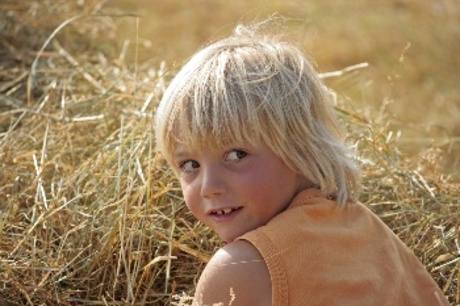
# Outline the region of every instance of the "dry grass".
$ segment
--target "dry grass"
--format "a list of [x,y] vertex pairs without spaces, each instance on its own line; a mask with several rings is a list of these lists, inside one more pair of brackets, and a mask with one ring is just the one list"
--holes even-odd
[[[128,64],[124,61],[124,52],[111,48],[114,31],[111,18],[106,16],[70,18],[77,15],[98,13],[98,1],[85,1],[85,7],[63,1],[5,1],[0,10],[0,305],[152,305],[187,304],[185,296],[192,293],[198,275],[213,252],[221,243],[211,232],[195,222],[185,207],[176,182],[162,159],[154,153],[154,142],[151,129],[153,113],[166,85],[172,76],[162,65],[154,66],[147,62]],[[459,276],[460,272],[460,185],[448,177],[439,166],[444,153],[434,146],[414,157],[407,158],[393,136],[384,112],[375,117],[359,111],[348,109],[343,100],[337,107],[343,122],[360,153],[364,176],[363,202],[376,212],[414,250],[453,304],[460,304]],[[51,35],[65,20],[70,22]],[[175,294],[181,295],[183,300],[171,298]]]

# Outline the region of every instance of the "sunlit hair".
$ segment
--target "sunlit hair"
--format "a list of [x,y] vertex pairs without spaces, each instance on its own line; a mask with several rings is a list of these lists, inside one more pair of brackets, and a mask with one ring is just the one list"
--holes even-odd
[[210,148],[222,148],[231,143],[265,143],[292,169],[302,174],[320,188],[324,195],[335,198],[339,204],[356,200],[358,189],[358,170],[349,155],[349,151],[342,141],[342,136],[331,101],[331,94],[323,84],[318,75],[304,55],[297,47],[278,38],[260,33],[255,26],[238,26],[230,37],[217,41],[195,54],[176,76],[166,90],[157,110],[155,127],[157,146],[168,162],[172,163],[173,152],[177,143],[184,143],[193,150],[206,150]]

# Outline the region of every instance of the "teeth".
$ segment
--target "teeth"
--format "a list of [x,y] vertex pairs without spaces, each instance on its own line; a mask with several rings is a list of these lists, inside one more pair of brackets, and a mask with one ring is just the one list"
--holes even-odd
[[232,209],[228,208],[227,209],[223,209],[219,211],[214,212],[218,215],[222,215],[230,213],[236,209]]

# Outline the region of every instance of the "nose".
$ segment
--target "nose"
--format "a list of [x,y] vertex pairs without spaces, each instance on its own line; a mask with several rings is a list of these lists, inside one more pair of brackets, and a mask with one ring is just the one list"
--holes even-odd
[[225,178],[223,173],[216,164],[212,166],[202,167],[201,177],[201,196],[205,198],[216,196],[221,194],[225,191],[226,185]]

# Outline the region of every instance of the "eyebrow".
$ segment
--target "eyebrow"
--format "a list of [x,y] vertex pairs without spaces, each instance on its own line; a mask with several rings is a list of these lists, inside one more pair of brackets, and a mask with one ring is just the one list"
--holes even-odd
[[174,160],[175,159],[181,159],[190,155],[191,153],[185,149],[177,149],[180,146],[176,146],[176,148],[173,152],[172,156]]
[[180,153],[176,153],[172,154],[172,158],[175,160],[184,158],[185,156],[186,158],[186,153],[184,152],[178,152]]

